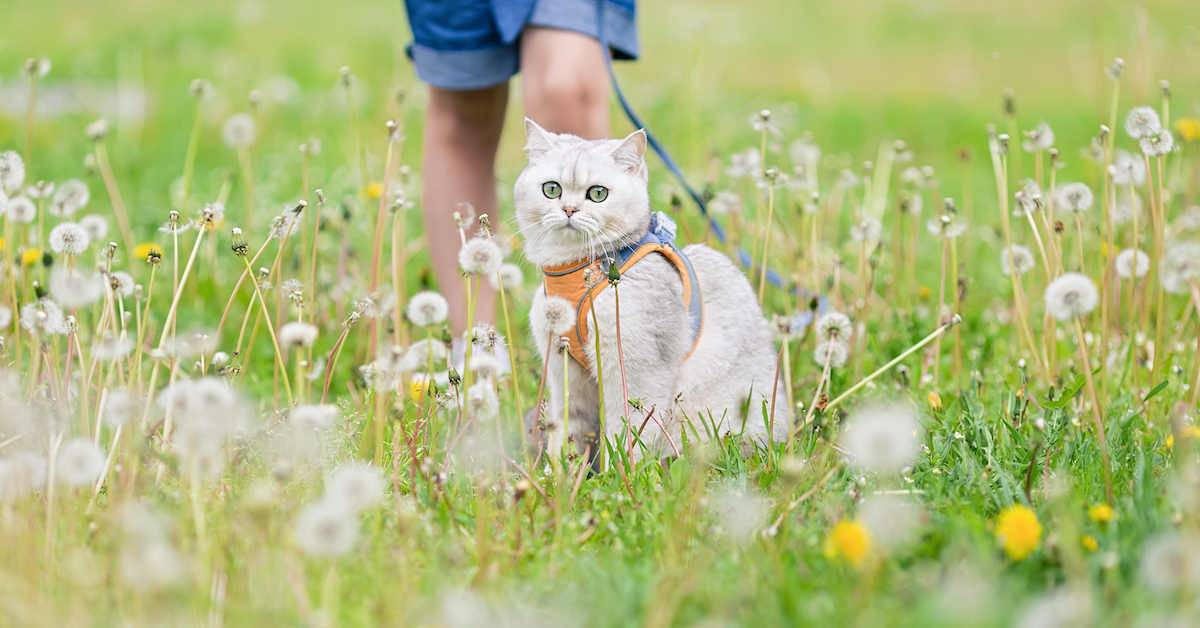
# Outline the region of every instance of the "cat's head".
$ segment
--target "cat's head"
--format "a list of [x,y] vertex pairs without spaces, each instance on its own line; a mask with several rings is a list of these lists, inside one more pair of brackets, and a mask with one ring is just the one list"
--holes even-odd
[[648,172],[644,159],[646,136],[640,129],[624,139],[587,140],[573,135],[549,133],[531,120],[525,119],[528,164],[516,181],[514,195],[516,215],[525,244],[525,255],[530,262],[542,266],[559,265],[584,259],[637,242],[645,235],[652,217],[648,192]]

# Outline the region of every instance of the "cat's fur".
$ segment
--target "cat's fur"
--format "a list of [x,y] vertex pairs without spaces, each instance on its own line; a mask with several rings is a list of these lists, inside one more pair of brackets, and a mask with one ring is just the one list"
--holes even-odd
[[[685,361],[693,342],[681,278],[675,267],[660,255],[649,255],[626,271],[619,283],[621,338],[629,397],[641,401],[642,411],[632,410],[634,431],[641,427],[652,407],[653,413],[640,438],[659,455],[676,455],[685,428],[691,440],[734,434],[765,444],[770,422],[765,420],[775,382],[777,358],[766,321],[748,280],[724,254],[699,243],[684,247],[702,286],[704,318],[700,341]],[[525,122],[529,163],[514,184],[516,215],[525,243],[525,258],[542,268],[587,259],[638,242],[648,230],[652,212],[647,189],[646,135],[640,130],[621,140],[585,140],[577,136],[549,133],[528,118]],[[616,443],[625,443],[622,380],[617,345],[615,292],[610,286],[595,300],[606,401],[605,433]],[[570,412],[569,431],[581,450],[585,435],[600,433],[598,380],[595,375],[595,329],[589,315],[587,324],[592,341],[584,345],[592,372],[569,359]],[[552,450],[562,446],[563,358],[553,352],[547,370],[549,401],[545,427],[548,447]],[[781,381],[775,402],[773,441],[778,443],[789,435],[792,416]],[[530,322],[539,355],[545,356],[550,333],[535,316]],[[596,184],[608,188],[608,198],[598,203],[587,200],[586,191]],[[543,183],[557,181],[563,189],[559,198],[546,198]],[[534,298],[534,310],[545,293],[540,286]],[[576,209],[569,218],[562,207]]]

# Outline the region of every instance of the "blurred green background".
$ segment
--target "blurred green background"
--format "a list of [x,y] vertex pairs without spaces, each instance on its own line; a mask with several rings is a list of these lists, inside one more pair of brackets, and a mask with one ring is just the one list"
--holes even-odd
[[[774,109],[788,139],[810,130],[837,167],[873,157],[881,138],[905,139],[916,153],[916,164],[949,167],[958,148],[970,145],[978,155],[985,146],[984,125],[1001,119],[1001,89],[1014,88],[1022,130],[1044,119],[1055,129],[1067,168],[1082,166],[1079,152],[1106,115],[1109,88],[1102,69],[1117,55],[1127,60],[1122,107],[1159,103],[1157,81],[1166,77],[1173,84],[1175,116],[1200,114],[1200,2],[1189,0],[885,0],[720,2],[713,0],[673,0],[640,3],[643,59],[618,69],[625,88],[650,125],[699,179],[713,153],[724,155],[757,143],[746,120],[753,110]],[[7,3],[5,28],[0,30],[0,149],[23,146],[25,88],[18,69],[27,57],[46,56],[54,64],[42,87],[31,180],[79,177],[88,147],[82,128],[94,118],[107,115],[114,128],[110,153],[142,236],[166,214],[169,183],[181,175],[193,108],[187,86],[196,77],[211,79],[216,93],[204,106],[205,133],[198,163],[198,194],[214,196],[226,171],[237,169],[236,154],[220,142],[220,125],[229,114],[247,109],[250,90],[264,91],[259,144],[255,148],[260,201],[271,212],[298,196],[298,144],[312,136],[322,140],[324,154],[314,163],[313,185],[331,190],[354,181],[339,170],[353,152],[344,98],[337,86],[338,68],[349,64],[357,75],[361,109],[375,170],[382,169],[383,121],[395,115],[394,88],[407,87],[405,163],[418,164],[423,92],[403,51],[410,36],[400,0],[216,0],[201,2],[154,0],[39,0]],[[519,133],[508,133],[499,159],[501,184],[506,188],[522,165]],[[515,90],[509,118],[520,120],[519,90]],[[960,195],[957,177],[942,184],[947,194]],[[626,133],[629,125],[614,112],[614,133]],[[662,180],[664,171],[652,162],[653,175]]]

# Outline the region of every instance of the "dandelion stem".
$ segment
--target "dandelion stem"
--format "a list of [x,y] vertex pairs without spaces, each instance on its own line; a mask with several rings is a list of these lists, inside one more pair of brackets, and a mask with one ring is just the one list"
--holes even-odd
[[1093,407],[1093,423],[1100,441],[1103,471],[1106,491],[1106,500],[1109,505],[1113,505],[1113,492],[1109,449],[1102,418],[1100,405],[1093,378],[1091,364],[1082,324],[1077,317],[1073,324],[1077,340],[1080,358],[1084,369],[1086,383]]
[[[886,364],[847,390],[827,404],[824,411],[828,412],[854,393],[882,374],[890,369],[947,331],[961,322],[961,317],[956,313],[948,322],[942,325],[933,332]],[[805,426],[810,422],[811,418],[806,418]]]
[[134,240],[127,212],[109,162],[105,144],[103,139],[97,139],[94,145],[97,165],[101,172],[102,177],[121,231],[125,246],[127,251],[134,251]]
[[[382,187],[376,221],[370,280],[368,295],[375,299],[379,281],[381,252],[385,220],[385,210],[388,196],[387,192],[391,167],[395,146],[390,137],[390,130],[393,123],[389,123],[389,130]],[[378,317],[373,316],[370,321],[369,328],[369,341],[368,350],[372,356],[378,355],[377,337]],[[401,305],[397,303],[397,311]]]
[[[257,282],[253,282],[254,287],[268,330],[270,334],[275,353],[277,363],[285,364],[283,355],[279,345],[277,336],[267,309],[267,305]],[[294,403],[294,399],[291,387],[287,373],[285,372],[282,378],[290,407]],[[243,256],[239,256],[245,264],[248,272],[250,270],[249,259]]]

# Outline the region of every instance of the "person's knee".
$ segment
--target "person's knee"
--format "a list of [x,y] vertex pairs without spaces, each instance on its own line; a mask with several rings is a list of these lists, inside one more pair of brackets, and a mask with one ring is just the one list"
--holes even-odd
[[535,110],[543,112],[551,118],[544,122],[553,132],[580,132],[572,128],[572,121],[588,118],[597,107],[606,106],[606,84],[602,78],[579,72],[574,68],[552,65],[539,76],[525,78],[531,82],[527,91],[527,97],[533,101],[526,105],[532,105]]
[[431,89],[429,107],[427,114],[439,130],[450,136],[473,138],[481,138],[498,136],[502,127],[507,96],[507,84],[481,90],[457,91]]

